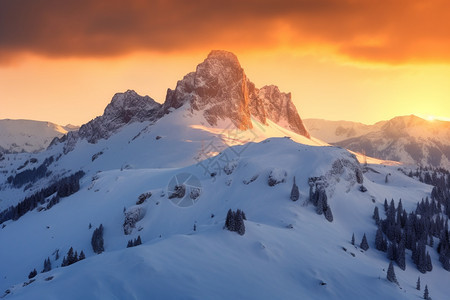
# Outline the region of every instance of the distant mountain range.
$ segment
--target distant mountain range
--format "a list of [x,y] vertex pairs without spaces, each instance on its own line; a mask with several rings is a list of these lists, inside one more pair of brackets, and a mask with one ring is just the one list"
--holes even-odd
[[414,115],[396,117],[390,120],[378,122],[373,125],[366,125],[361,123],[345,121],[329,121],[318,119],[305,119],[304,122],[311,135],[331,144],[338,146],[373,157],[388,160],[399,161],[406,164],[437,167],[442,167],[450,170],[450,122],[435,120],[431,121],[425,120]]
[[0,121],[0,152],[16,153],[21,152],[35,152],[43,150],[48,147],[52,140],[56,137],[60,137],[66,134],[70,131],[77,130],[78,126],[71,125],[69,124],[65,126],[58,125],[50,122],[29,120],[18,120],[4,119]]

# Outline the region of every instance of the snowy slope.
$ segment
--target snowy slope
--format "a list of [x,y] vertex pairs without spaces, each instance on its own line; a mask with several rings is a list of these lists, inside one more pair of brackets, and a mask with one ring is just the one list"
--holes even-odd
[[[374,250],[373,239],[376,227],[371,217],[375,205],[381,206],[384,198],[401,198],[406,209],[412,209],[421,198],[429,195],[431,187],[421,184],[390,167],[374,166],[380,173],[366,173],[364,180],[368,193],[360,193],[352,168],[345,168],[340,174],[333,171],[332,163],[339,159],[351,161],[354,167],[359,167],[356,161],[346,150],[330,147],[314,147],[298,144],[285,137],[227,149],[223,154],[229,156],[240,153],[232,173],[228,175],[223,171],[212,177],[196,164],[182,168],[169,169],[139,168],[128,170],[111,170],[98,173],[94,178],[90,175],[83,178],[80,191],[47,211],[29,213],[17,221],[8,221],[0,236],[2,247],[0,251],[1,275],[1,289],[11,291],[4,299],[28,299],[34,295],[45,294],[47,299],[58,299],[64,294],[65,299],[93,298],[98,299],[145,299],[149,297],[171,299],[223,299],[231,297],[251,299],[350,299],[412,299],[422,294],[415,290],[415,281],[419,275],[428,286],[434,299],[443,299],[450,292],[445,284],[449,273],[437,267],[432,273],[420,274],[408,259],[407,271],[395,270],[402,289],[384,279],[387,264],[384,253]],[[181,173],[189,173],[198,178],[203,192],[197,202],[189,207],[176,207],[168,198],[167,184],[172,177]],[[327,191],[335,220],[331,223],[315,213],[314,207],[306,202],[309,192],[308,177],[325,175],[329,184]],[[122,224],[124,219],[123,208],[133,208],[139,194],[151,191],[153,196],[140,206],[147,212],[130,236],[124,235]],[[228,208],[244,210],[247,216],[245,236],[222,229]],[[60,249],[60,253],[66,253],[70,246],[85,252],[87,259],[68,267],[55,268],[62,260],[55,261],[52,255],[55,249]],[[90,246],[91,231],[101,223],[105,228],[105,253],[95,256]],[[34,268],[40,269],[46,256],[50,256],[54,270],[37,276],[35,282],[23,287],[28,272]],[[353,231],[359,241],[366,232],[371,248],[366,253],[348,244]],[[286,182],[270,187],[267,182],[272,170],[286,171]],[[300,200],[294,203],[288,198],[294,175],[300,190]],[[144,244],[133,248],[125,248],[129,238],[136,238],[139,233]],[[27,235],[26,243],[11,243],[20,232],[25,233],[34,228],[33,234]],[[384,175],[387,171],[393,174],[391,182],[384,185]],[[242,183],[256,175],[257,179],[248,184]],[[437,258],[433,256],[433,263],[438,266]],[[219,160],[213,157],[209,163]],[[89,229],[89,222],[95,227]]]
[[55,137],[61,137],[69,131],[78,129],[74,125],[62,126],[49,122],[26,120],[17,120],[5,119],[0,121],[0,150],[11,152],[34,152],[43,150],[48,146]]

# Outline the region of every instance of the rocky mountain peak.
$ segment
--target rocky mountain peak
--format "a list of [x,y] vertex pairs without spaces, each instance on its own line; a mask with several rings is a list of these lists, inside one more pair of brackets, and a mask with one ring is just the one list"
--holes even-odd
[[76,143],[81,138],[85,139],[90,143],[95,143],[101,139],[106,139],[123,126],[129,123],[148,121],[155,121],[159,118],[162,105],[156,102],[148,96],[141,96],[131,89],[123,93],[116,93],[113,97],[111,101],[106,107],[102,116],[97,117],[89,122],[81,126],[78,131],[69,132],[66,138],[67,142],[64,148],[64,152],[66,153],[72,150]]
[[202,63],[197,66],[196,71],[188,74],[177,83],[175,90],[168,90],[163,110],[167,113],[171,107],[177,109],[188,102],[192,111],[202,111],[205,118],[211,126],[217,125],[220,120],[230,120],[238,129],[245,130],[253,128],[251,117],[266,125],[268,119],[285,128],[305,136],[310,137],[302,122],[292,101],[290,93],[283,93],[275,86],[268,86],[258,89],[247,77],[236,56],[231,52],[220,50],[213,50]]

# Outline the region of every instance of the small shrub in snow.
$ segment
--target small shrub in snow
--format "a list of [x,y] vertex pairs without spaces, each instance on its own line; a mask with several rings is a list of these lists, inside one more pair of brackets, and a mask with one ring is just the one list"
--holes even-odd
[[29,279],[34,278],[37,274],[37,272],[35,268],[34,270],[29,273],[28,278]]
[[186,187],[182,184],[181,185],[177,185],[174,187],[174,191],[172,191],[168,198],[170,199],[177,198],[183,198],[185,195],[186,191]]
[[237,167],[237,163],[235,162],[229,162],[231,163],[227,163],[223,168],[225,174],[228,175],[232,174],[236,167]]
[[139,195],[138,200],[136,203],[136,205],[140,205],[140,204],[144,203],[145,200],[149,199],[152,195],[152,193],[151,192],[147,192],[145,193],[141,193],[143,194]]
[[189,197],[191,198],[189,199],[195,200],[200,196],[201,192],[200,188],[194,187],[192,187],[190,193]]
[[268,178],[268,185],[270,186],[274,186],[280,183],[284,183],[286,181],[287,173],[286,171],[278,168],[275,168],[271,170]]
[[259,176],[257,173],[256,175],[254,175],[249,179],[248,180],[246,179],[243,180],[243,183],[247,185],[255,181]]

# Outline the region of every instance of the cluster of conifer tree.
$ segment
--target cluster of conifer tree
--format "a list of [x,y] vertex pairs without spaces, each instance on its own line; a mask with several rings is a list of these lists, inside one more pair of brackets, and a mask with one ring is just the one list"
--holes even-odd
[[442,264],[445,269],[450,271],[449,259],[450,253],[448,222],[448,218],[444,216],[442,206],[437,201],[426,198],[417,204],[416,210],[408,214],[404,208],[400,199],[396,208],[393,198],[389,204],[385,198],[384,207],[386,219],[380,219],[378,207],[375,207],[373,217],[378,227],[375,238],[375,245],[377,249],[386,252],[388,259],[395,261],[400,268],[404,270],[406,268],[405,259],[405,250],[408,249],[412,251],[412,259],[420,272],[424,273],[433,269],[431,258],[426,246],[434,247],[434,238],[439,239],[439,243],[437,250],[440,255],[440,259]]
[[83,251],[82,250],[78,256],[78,254],[76,250],[75,253],[72,246],[68,251],[67,256],[64,256],[63,259],[61,266],[62,267],[68,266],[73,264],[84,259],[85,259],[85,255]]
[[232,231],[236,232],[241,235],[245,235],[245,227],[244,220],[246,220],[246,216],[244,212],[239,209],[236,210],[238,211],[232,211],[230,208],[229,210],[226,217],[225,225],[224,227],[230,231]]
[[330,207],[327,200],[327,197],[324,185],[325,184],[322,178],[318,177],[309,178],[308,182],[310,186],[309,199],[312,204],[316,206],[316,210],[317,214],[321,215],[323,214],[328,221],[331,222],[333,221],[333,215]]
[[48,200],[46,207],[48,209],[57,203],[58,203],[60,198],[66,197],[77,192],[80,188],[79,180],[86,174],[82,171],[79,171],[72,175],[61,179],[47,187],[32,195],[27,197],[16,205],[8,208],[0,213],[0,224],[8,220],[16,220],[28,212],[31,211],[39,205],[44,205],[47,198],[53,195],[52,199]]
[[104,250],[104,245],[103,232],[104,228],[102,224],[100,224],[100,226],[94,230],[91,241],[91,244],[94,252],[98,254],[102,253]]
[[133,240],[129,240],[127,246],[127,248],[134,247],[142,244],[141,238],[140,235],[135,239]]
[[12,175],[7,178],[7,182],[11,184],[16,188],[19,188],[28,183],[32,183],[38,180],[39,179],[49,175],[47,168],[54,160],[53,156],[49,156],[51,157],[45,159],[44,161],[39,167],[31,169],[26,170],[16,174],[17,175],[13,176]]

